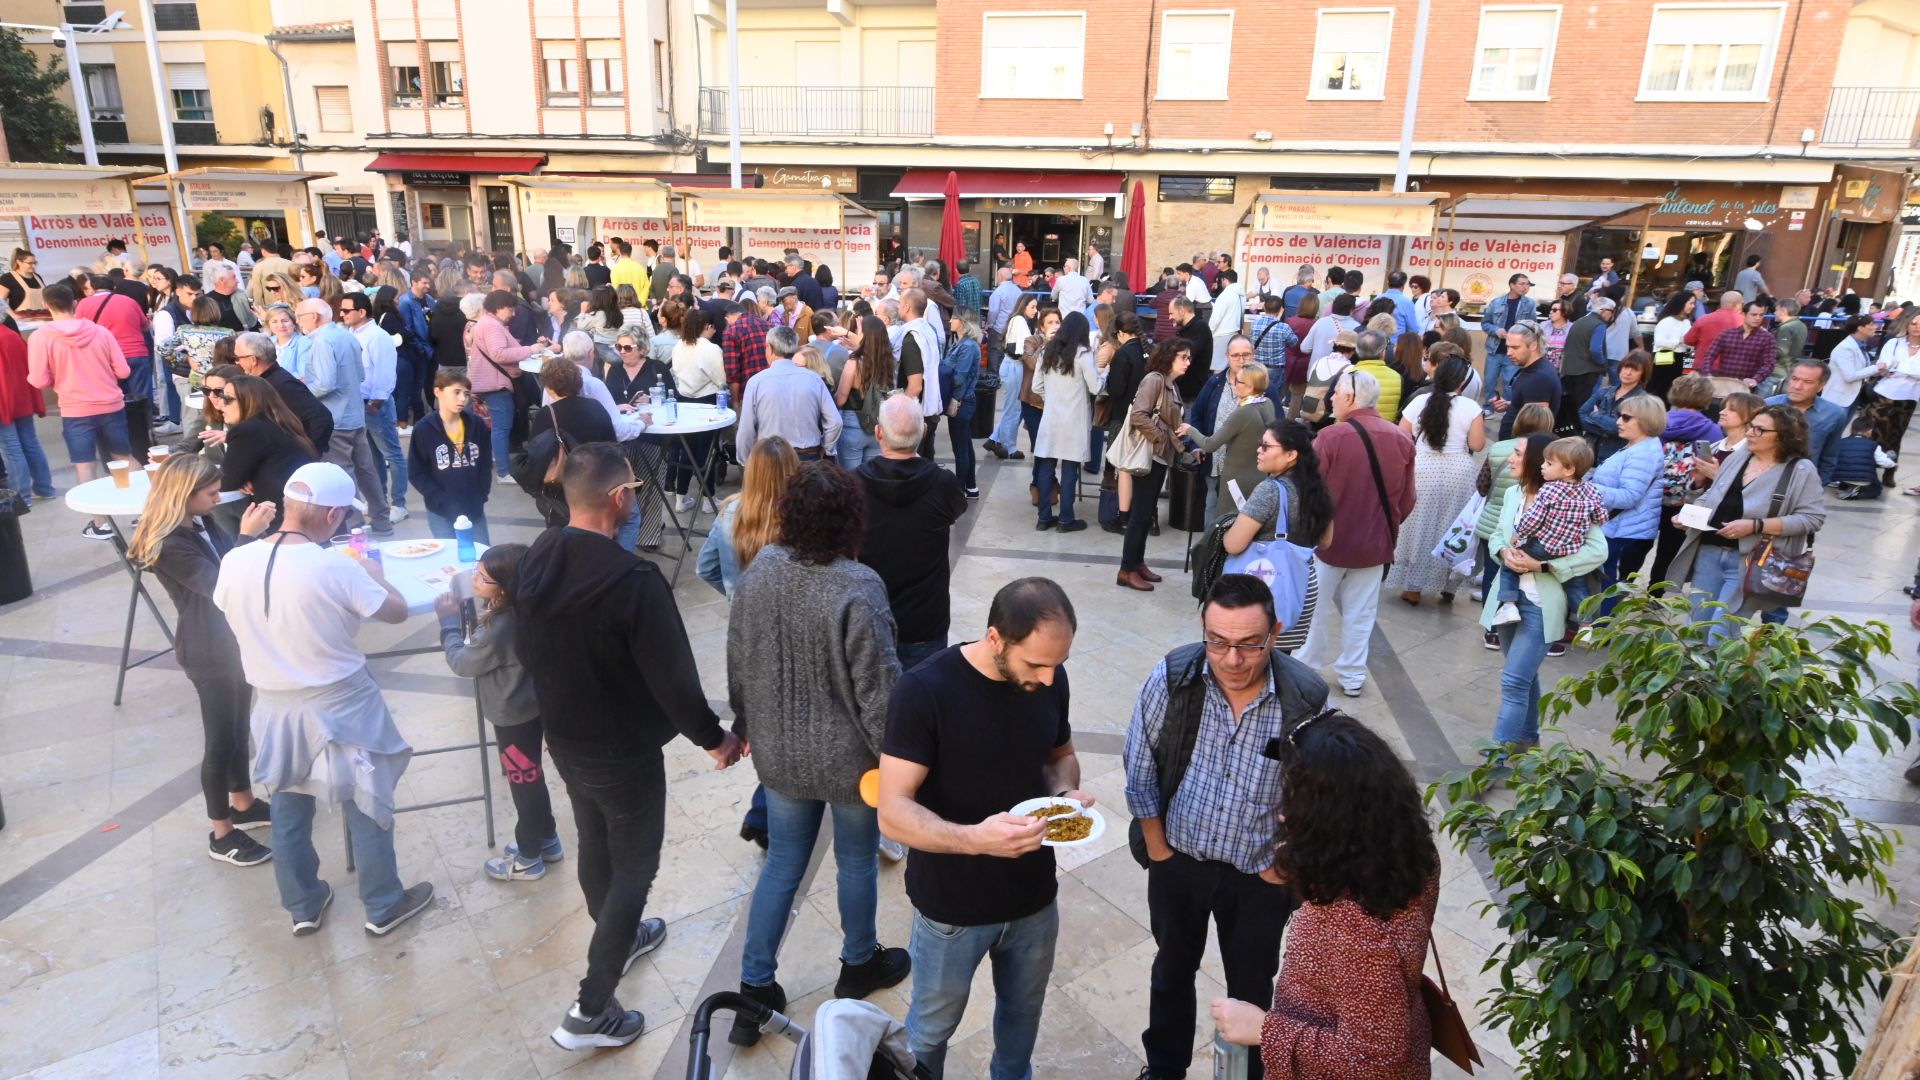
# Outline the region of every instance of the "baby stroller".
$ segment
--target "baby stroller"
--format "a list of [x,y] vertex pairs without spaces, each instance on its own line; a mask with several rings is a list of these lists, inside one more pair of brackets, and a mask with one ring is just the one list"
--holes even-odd
[[710,996],[698,1006],[691,1033],[687,1080],[708,1080],[712,1076],[708,1048],[714,1012],[728,1010],[757,1021],[762,1035],[781,1035],[798,1044],[790,1074],[791,1080],[930,1080],[930,1074],[918,1066],[907,1045],[904,1026],[881,1008],[859,1000],[841,999],[827,1001],[815,1013],[812,1032],[779,1013],[734,991],[723,991]]

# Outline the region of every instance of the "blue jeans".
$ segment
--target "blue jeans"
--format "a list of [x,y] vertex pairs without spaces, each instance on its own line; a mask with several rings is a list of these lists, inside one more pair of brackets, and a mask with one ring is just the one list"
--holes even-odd
[[1700,543],[1693,568],[1690,596],[1693,606],[1690,616],[1692,623],[1715,621],[1708,640],[1717,643],[1730,635],[1732,628],[1729,620],[1736,612],[1708,610],[1706,604],[1717,601],[1731,608],[1735,596],[1741,592],[1746,568],[1741,552],[1735,548]]
[[638,544],[642,521],[642,510],[640,500],[635,497],[626,521],[618,528],[615,539],[623,551],[631,553],[635,551]]
[[911,670],[948,646],[944,636],[939,639],[921,642],[907,643],[896,643],[896,655],[903,673]]
[[1483,397],[1489,400],[1500,395],[1505,383],[1517,369],[1516,365],[1504,351],[1498,352],[1489,351],[1486,356],[1483,380]]
[[169,372],[163,369],[156,372],[155,376],[164,392],[165,409],[163,415],[168,421],[176,423],[180,422],[182,402],[178,389]]
[[1057,903],[1017,921],[961,927],[935,922],[915,912],[909,949],[914,975],[912,996],[907,1021],[909,1046],[918,1061],[937,1080],[943,1077],[947,1044],[961,1022],[973,977],[983,957],[992,960],[995,995],[993,1030],[994,1051],[989,1066],[988,1080],[1032,1080],[1031,1057],[1054,959],[1059,923]]
[[382,477],[389,504],[394,507],[404,507],[408,487],[406,454],[401,445],[397,427],[397,413],[395,400],[390,397],[381,402],[379,409],[366,413],[368,433],[377,453],[384,460],[385,470]]
[[[1655,544],[1655,538],[1622,538],[1608,537],[1608,557],[1601,568],[1603,588],[1610,588],[1626,577],[1639,570],[1646,556]],[[1610,596],[1603,600],[1599,613],[1601,617],[1610,616],[1618,601],[1617,597]]]
[[856,411],[841,409],[843,428],[835,449],[835,457],[842,468],[852,472],[865,461],[879,456],[878,444],[872,432],[863,430],[861,419]]
[[1059,522],[1065,524],[1073,522],[1076,486],[1075,481],[1081,463],[1065,459],[1035,458],[1035,464],[1039,494],[1039,522],[1053,522],[1052,499],[1056,481],[1056,464],[1060,491]]
[[1011,451],[1018,448],[1018,432],[1021,415],[1021,403],[1019,399],[1019,389],[1024,369],[1017,360],[1002,358],[999,369],[1001,388],[1000,415],[990,438]]
[[82,417],[62,416],[62,435],[68,451],[70,461],[76,464],[97,462],[103,454],[115,458],[131,458],[131,452],[125,409],[117,409],[113,412]]
[[5,464],[9,483],[17,493],[25,493],[31,484],[32,495],[50,499],[55,493],[49,462],[37,437],[34,416],[28,415],[10,423],[0,423],[0,458]]
[[509,474],[509,446],[514,405],[514,396],[511,388],[475,395],[486,405],[491,417],[492,454],[497,477],[506,478]]
[[1545,657],[1548,643],[1545,639],[1542,608],[1523,597],[1516,601],[1522,620],[1497,628],[1506,658],[1501,674],[1500,703],[1494,733],[1495,740],[1505,743],[1524,740],[1537,742],[1539,734],[1541,686],[1539,671]]
[[[272,798],[272,829],[273,866],[283,906],[297,921],[315,917],[328,892],[318,876],[319,858],[311,840],[316,803],[313,796],[280,790]],[[351,842],[360,896],[369,922],[381,922],[401,900],[403,891],[396,864],[392,830],[382,828],[349,801],[341,804]]]
[[1084,466],[1085,471],[1091,475],[1100,475],[1103,471],[1103,454],[1105,435],[1105,429],[1097,426],[1090,427],[1089,457]]
[[[452,540],[456,538],[453,518],[444,517],[429,510],[426,513],[430,536],[441,539]],[[491,545],[487,522],[483,514],[469,514],[473,538],[477,543]]]
[[823,814],[830,808],[833,820],[833,854],[837,869],[837,899],[843,939],[841,962],[854,965],[871,959],[878,945],[876,932],[878,827],[876,810],[861,804],[836,804],[792,798],[770,789],[766,791],[769,842],[766,858],[753,893],[743,954],[742,982],[763,987],[775,981],[778,949],[798,887],[812,854]]
[[415,364],[410,349],[402,348],[396,352],[396,384],[393,393],[397,421],[411,423],[413,419],[424,415],[421,409],[420,386]]
[[975,450],[971,433],[972,422],[976,409],[974,405],[963,405],[958,413],[948,419],[949,437],[955,460],[955,472],[965,489],[971,491],[977,489]]

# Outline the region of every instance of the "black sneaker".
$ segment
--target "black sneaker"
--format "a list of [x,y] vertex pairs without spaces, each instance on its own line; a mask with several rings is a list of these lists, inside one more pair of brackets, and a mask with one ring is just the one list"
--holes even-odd
[[224,837],[214,837],[210,832],[208,854],[212,859],[243,867],[263,864],[272,858],[271,850],[255,841],[237,827]]
[[605,1006],[596,1016],[581,1016],[577,1002],[569,1008],[561,1024],[549,1035],[553,1042],[562,1049],[572,1051],[623,1047],[635,1041],[644,1030],[644,1016],[638,1011],[624,1010],[616,998],[610,996]]
[[758,845],[763,851],[768,848],[769,838],[765,829],[743,823],[739,835],[741,839]]
[[993,454],[996,458],[1004,460],[1008,457],[1009,451],[1004,445],[993,439],[988,439],[983,443],[984,449]]
[[1553,642],[1548,645],[1546,652],[1547,657],[1560,657],[1565,656],[1568,650],[1568,643],[1564,638]]
[[[743,982],[740,986],[740,993],[777,1012],[784,1012],[788,1004],[784,990],[777,982],[766,986],[755,986]],[[758,1023],[737,1011],[733,1025],[729,1033],[728,1040],[733,1046],[750,1047],[759,1043],[761,1035]]]
[[1075,519],[1077,520],[1066,522],[1061,522],[1058,527],[1058,531],[1062,533],[1066,533],[1082,531],[1088,528],[1088,523],[1083,519]]
[[230,808],[229,821],[238,829],[255,829],[271,826],[270,803],[263,799],[257,799],[244,811]]
[[114,534],[111,528],[97,525],[90,522],[83,529],[82,534],[83,538],[92,540],[107,541],[112,539]]
[[430,906],[433,894],[433,885],[429,882],[421,882],[407,888],[399,902],[384,916],[377,921],[370,917],[364,925],[367,933],[376,936],[385,936],[406,921]]
[[1015,449],[1011,449],[1008,454],[1008,460],[1024,460],[1026,456],[1025,452]]
[[335,896],[330,884],[322,882],[327,890],[326,894],[314,915],[306,919],[294,918],[293,923],[293,935],[299,937],[312,935],[321,929],[325,912]]
[[878,990],[894,986],[904,980],[911,972],[911,962],[907,949],[876,946],[873,955],[863,963],[852,965],[842,962],[840,974],[834,988],[834,997],[862,999]]
[[657,949],[664,941],[667,932],[664,920],[657,918],[648,918],[642,920],[637,930],[636,935],[622,969],[622,977],[627,973],[639,957]]
[[965,497],[969,500],[978,500],[980,497],[980,492],[978,488],[968,488],[964,490]]
[[1487,630],[1483,632],[1483,647],[1490,651],[1500,651],[1502,647],[1500,637],[1497,631],[1493,630]]

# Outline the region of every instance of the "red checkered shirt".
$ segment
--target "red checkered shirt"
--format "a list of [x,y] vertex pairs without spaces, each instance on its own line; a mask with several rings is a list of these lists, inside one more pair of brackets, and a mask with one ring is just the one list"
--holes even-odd
[[1607,515],[1601,495],[1593,484],[1582,481],[1554,481],[1543,484],[1532,503],[1521,513],[1513,531],[1510,546],[1519,550],[1528,542],[1537,540],[1552,558],[1567,558],[1581,549],[1591,527],[1605,523]]
[[1777,343],[1773,335],[1763,328],[1747,334],[1742,325],[1724,331],[1710,344],[1699,371],[1707,376],[1736,378],[1755,383],[1772,372],[1777,358]]
[[743,314],[724,330],[721,341],[725,376],[730,384],[743,386],[749,378],[767,367],[766,350],[766,338],[771,325],[765,319],[753,314]]

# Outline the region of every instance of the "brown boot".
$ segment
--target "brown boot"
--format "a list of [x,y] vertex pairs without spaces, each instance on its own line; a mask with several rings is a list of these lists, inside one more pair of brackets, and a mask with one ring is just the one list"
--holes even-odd
[[1153,571],[1144,564],[1136,568],[1135,573],[1141,578],[1148,582],[1157,583],[1163,580],[1162,576]]
[[1154,585],[1139,575],[1137,571],[1120,570],[1116,579],[1116,585],[1140,591],[1154,591]]

